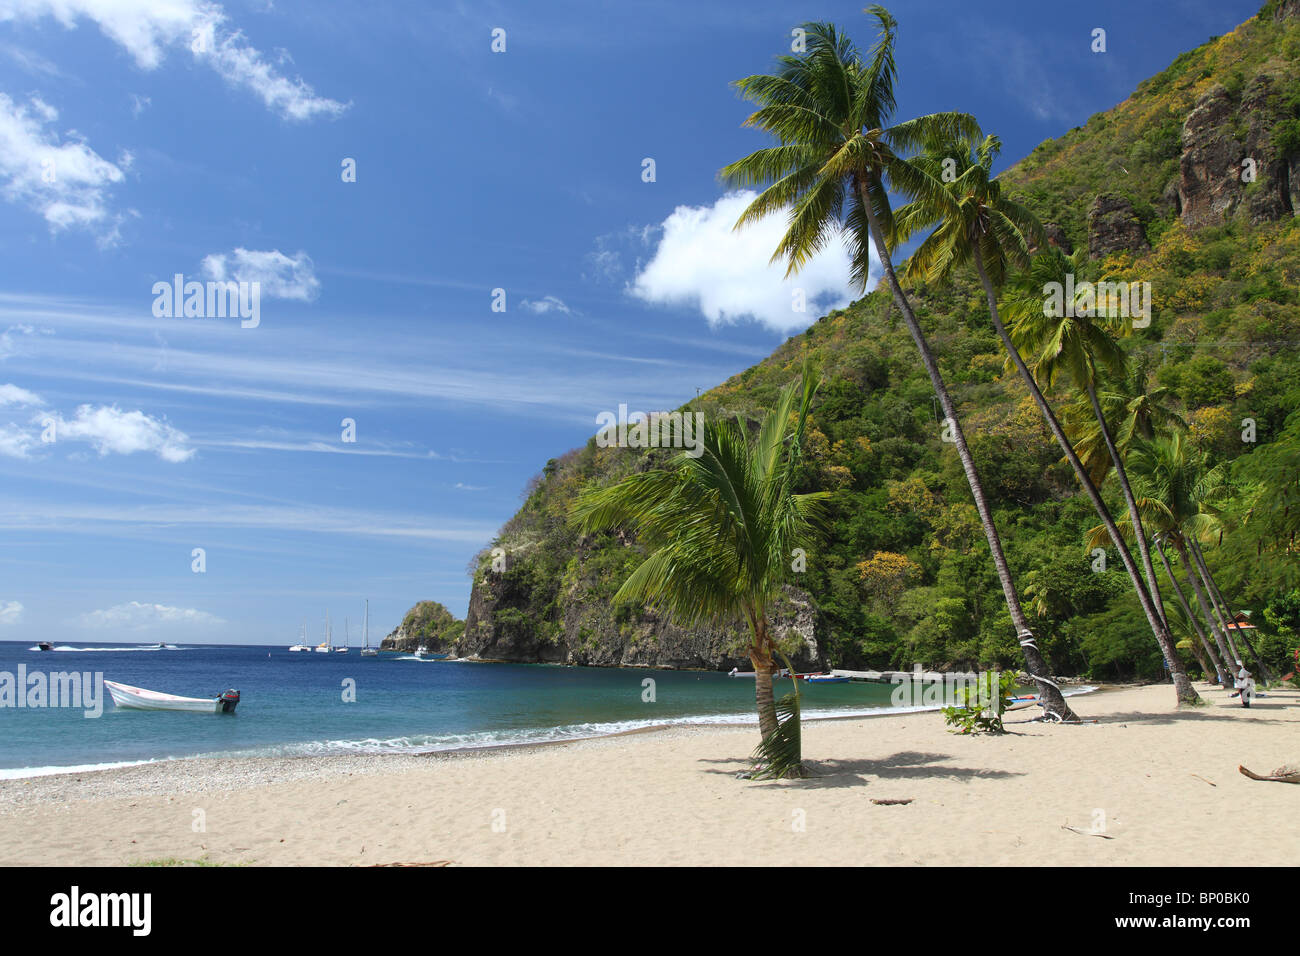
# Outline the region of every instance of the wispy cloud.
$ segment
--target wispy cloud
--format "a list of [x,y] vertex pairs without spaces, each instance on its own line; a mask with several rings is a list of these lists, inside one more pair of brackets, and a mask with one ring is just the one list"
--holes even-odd
[[62,138],[52,129],[59,113],[35,95],[24,106],[0,92],[0,191],[9,202],[26,206],[41,215],[55,232],[75,228],[97,232],[102,245],[111,245],[117,241],[121,217],[110,209],[111,190],[126,179],[123,169],[102,157],[82,140],[70,134]]
[[17,601],[0,601],[0,627],[13,625],[19,622],[24,610],[24,605]]
[[108,608],[84,613],[76,619],[76,623],[83,627],[94,629],[110,629],[143,630],[160,627],[210,627],[226,623],[220,618],[203,610],[176,607],[153,603],[131,601]]
[[172,0],[162,3],[152,0],[0,0],[0,21],[15,20],[39,21],[49,16],[70,30],[83,20],[93,21],[105,35],[129,52],[138,67],[149,72],[160,68],[169,50],[188,50],[196,62],[209,66],[231,84],[251,91],[269,109],[287,119],[301,121],[322,117],[335,117],[347,110],[347,105],[317,94],[302,78],[285,76],[265,55],[249,43],[242,31],[232,25],[222,6],[210,0]]
[[565,314],[574,314],[573,310],[558,297],[551,295],[546,295],[537,300],[525,299],[521,302],[521,307],[537,314],[545,314],[551,312],[557,312]]
[[262,251],[245,249],[241,247],[229,253],[207,255],[201,264],[206,278],[217,281],[258,282],[263,297],[305,301],[313,301],[319,293],[320,283],[316,277],[311,259],[301,250],[293,258],[282,253],[277,249]]

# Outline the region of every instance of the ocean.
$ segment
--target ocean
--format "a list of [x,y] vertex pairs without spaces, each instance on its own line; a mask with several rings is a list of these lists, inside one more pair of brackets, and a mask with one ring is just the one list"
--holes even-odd
[[[665,724],[756,723],[753,680],[712,672],[596,668],[428,660],[391,652],[363,659],[355,647],[348,654],[291,653],[283,646],[184,645],[162,650],[131,646],[56,645],[54,652],[40,652],[29,642],[0,642],[0,674],[68,672],[99,673],[105,679],[181,696],[214,697],[230,687],[241,691],[241,701],[234,716],[116,709],[105,689],[102,716],[87,719],[82,709],[0,706],[0,779],[197,756],[280,756],[429,751],[576,739]],[[801,686],[806,719],[891,712],[891,685],[857,682]],[[790,690],[790,680],[777,681],[777,696]]]

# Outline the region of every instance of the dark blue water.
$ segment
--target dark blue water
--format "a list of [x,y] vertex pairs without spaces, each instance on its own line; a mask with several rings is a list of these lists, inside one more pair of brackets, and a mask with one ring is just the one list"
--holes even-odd
[[[238,688],[243,698],[234,716],[117,710],[105,690],[102,717],[87,719],[81,710],[0,707],[0,776],[16,776],[34,769],[112,764],[200,755],[298,755],[355,752],[424,751],[586,737],[666,723],[754,722],[753,681],[714,673],[429,661],[392,653],[363,659],[355,649],[347,654],[289,653],[285,647],[196,646],[160,651],[116,647],[38,652],[28,643],[0,643],[0,671],[16,675],[20,662],[30,670],[96,672],[109,680],[183,696],[212,698],[228,688]],[[853,683],[803,686],[805,715],[827,717],[890,710],[890,685]],[[355,702],[344,701],[346,681],[355,682]],[[644,700],[646,678],[654,681],[654,701]],[[792,682],[780,681],[777,694],[787,692]]]

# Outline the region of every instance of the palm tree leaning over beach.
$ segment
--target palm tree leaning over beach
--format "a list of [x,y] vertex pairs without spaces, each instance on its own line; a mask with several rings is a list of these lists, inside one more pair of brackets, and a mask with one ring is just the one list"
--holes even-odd
[[[1045,306],[1045,291],[1051,282],[1065,288],[1067,278],[1080,264],[1054,247],[1037,252],[1026,269],[1010,283],[1003,307],[1011,331],[998,329],[1070,464],[1098,514],[1128,574],[1140,604],[1170,670],[1179,703],[1194,704],[1200,700],[1183,665],[1165,613],[1142,518],[1098,396],[1101,368],[1117,375],[1125,374],[1127,357],[1111,333],[1122,331],[1121,319],[1102,308],[1096,316],[1072,303],[1062,302],[1061,314]],[[1120,528],[1088,470],[1041,392],[1063,371],[1087,399],[1127,506],[1128,524],[1138,548],[1142,569],[1136,565]],[[1027,364],[1022,357],[1023,351],[1031,355]]]
[[895,20],[882,5],[867,9],[879,24],[879,38],[865,61],[846,35],[827,23],[805,23],[806,53],[781,56],[776,73],[750,76],[735,83],[740,91],[760,107],[744,124],[773,134],[779,142],[724,167],[720,175],[733,187],[764,187],[736,224],[736,229],[778,212],[789,212],[788,228],[771,261],[787,260],[787,276],[795,273],[828,242],[841,236],[850,253],[852,282],[864,289],[870,277],[870,252],[874,247],[892,296],[913,339],[945,415],[971,491],[1030,677],[1037,683],[1045,715],[1058,720],[1077,720],[1050,675],[1020,602],[985,494],[953,403],[928,342],[895,273],[886,240],[894,232],[887,184],[908,195],[932,189],[929,177],[921,176],[899,156],[935,140],[976,142],[981,134],[972,116],[957,112],[935,113],[890,125],[896,107]]
[[[801,378],[783,388],[752,441],[742,419],[705,424],[698,457],[687,451],[674,457],[671,467],[632,475],[612,485],[585,490],[573,504],[572,519],[583,534],[623,527],[634,531],[651,552],[621,586],[613,601],[659,605],[684,627],[706,621],[722,624],[744,619],[750,630],[749,654],[755,673],[757,709],[764,749],[776,739],[779,723],[773,692],[773,655],[779,650],[767,615],[782,586],[793,576],[792,557],[797,548],[809,549],[829,492],[792,493],[808,412],[818,385],[807,366]],[[787,754],[779,775],[802,775],[798,753]],[[791,714],[797,731],[798,709]]]
[[[934,186],[896,212],[891,243],[896,245],[931,227],[935,227],[908,260],[906,277],[937,282],[947,279],[956,266],[972,265],[984,290],[992,324],[1004,346],[1010,363],[1015,367],[1097,511],[1110,530],[1161,649],[1170,664],[1179,703],[1194,703],[1198,698],[1179,656],[1160,606],[1144,588],[1135,565],[1097,487],[1093,483],[1002,320],[998,308],[998,290],[1014,265],[1023,268],[1030,266],[1030,247],[1044,243],[1042,226],[1028,210],[1004,197],[998,180],[991,176],[992,164],[1000,149],[1000,140],[990,134],[973,151],[962,142],[932,142],[925,155],[914,158],[913,167],[931,180]],[[1053,341],[1066,356],[1074,357],[1081,344],[1078,336],[1065,334]],[[1114,341],[1094,327],[1093,332],[1112,345]],[[1041,293],[1034,303],[1039,312],[1043,312]],[[1149,576],[1154,594],[1154,572]],[[1136,505],[1131,512],[1136,522]]]

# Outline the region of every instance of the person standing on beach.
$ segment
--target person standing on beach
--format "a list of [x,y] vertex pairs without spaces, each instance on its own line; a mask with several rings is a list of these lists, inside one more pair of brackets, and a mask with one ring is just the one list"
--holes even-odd
[[1239,690],[1243,707],[1249,708],[1255,692],[1255,683],[1249,671],[1241,664],[1235,685]]

